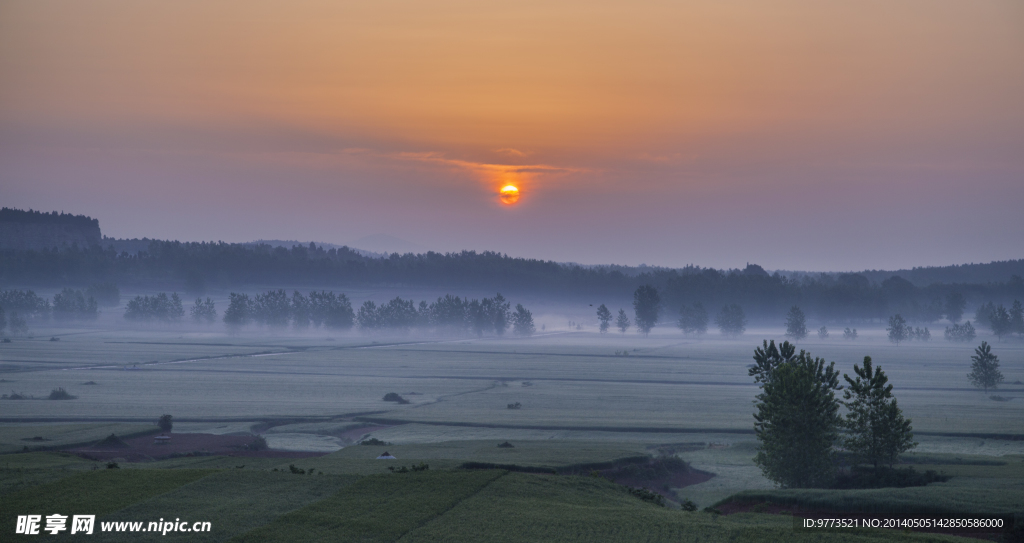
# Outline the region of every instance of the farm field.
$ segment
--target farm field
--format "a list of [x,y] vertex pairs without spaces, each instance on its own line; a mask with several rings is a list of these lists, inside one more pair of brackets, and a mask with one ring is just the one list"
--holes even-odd
[[[430,470],[423,472],[366,475],[296,474],[266,469],[172,469],[150,465],[144,469],[79,471],[62,479],[38,484],[0,497],[4,510],[43,509],[50,511],[69,509],[97,513],[97,527],[109,522],[148,522],[171,516],[189,522],[212,520],[212,530],[207,533],[97,533],[91,538],[98,541],[160,540],[217,541],[570,541],[767,541],[970,541],[944,535],[873,530],[814,532],[795,532],[790,517],[747,513],[722,516],[706,512],[687,512],[655,505],[629,494],[625,488],[598,477],[517,473],[500,470]],[[56,453],[34,453],[18,458],[22,466],[45,462]],[[73,538],[63,533],[57,540]]]
[[[543,336],[527,340],[497,339],[430,341],[412,337],[370,338],[354,335],[335,339],[249,333],[211,337],[207,334],[136,332],[115,341],[111,332],[78,331],[56,342],[40,339],[18,341],[0,346],[0,386],[34,398],[44,398],[58,386],[79,397],[67,402],[36,400],[3,401],[1,419],[5,422],[53,421],[149,421],[167,412],[182,421],[252,421],[299,418],[297,423],[356,417],[371,421],[541,429],[575,429],[648,431],[750,431],[751,401],[757,389],[745,372],[760,337],[749,334],[736,342],[714,338],[698,341],[665,332],[647,337],[574,333]],[[904,411],[919,433],[1024,434],[1024,385],[1014,384],[1024,378],[1024,346],[1017,341],[996,345],[1007,380],[997,393],[1008,401],[995,401],[970,386],[966,379],[972,347],[942,342],[891,344],[866,339],[856,343],[809,341],[798,345],[835,363],[846,374],[868,353],[888,374]],[[400,393],[411,403],[403,405],[380,401],[386,392]],[[522,409],[507,409],[508,404],[517,402]]]
[[[836,509],[882,503],[885,507],[1002,514],[1023,509],[1024,384],[1024,344],[1010,342],[995,344],[1007,383],[987,395],[969,386],[966,376],[973,347],[939,341],[892,346],[867,330],[860,342],[806,341],[798,345],[849,373],[866,353],[888,373],[898,400],[917,431],[916,468],[941,470],[954,478],[924,487],[886,491],[778,491],[753,464],[752,401],[757,389],[745,372],[764,333],[749,333],[738,340],[694,339],[663,331],[646,337],[553,331],[530,339],[458,339],[315,334],[295,335],[274,329],[215,334],[191,331],[51,329],[0,346],[0,387],[29,399],[0,399],[0,463],[0,502],[7,504],[61,503],[67,488],[82,488],[92,478],[121,477],[131,486],[148,472],[181,474],[141,485],[137,500],[104,510],[105,519],[140,520],[169,515],[201,521],[202,511],[212,511],[221,528],[203,541],[272,541],[300,525],[309,527],[308,540],[338,540],[340,528],[358,521],[324,513],[376,498],[383,511],[408,511],[392,531],[367,528],[381,541],[435,541],[453,534],[462,540],[529,541],[544,533],[559,533],[558,540],[755,541],[768,532],[812,541],[814,534],[793,533],[791,520],[752,512],[723,516],[674,510],[686,498],[703,508],[735,500]],[[95,461],[48,451],[97,441],[111,434],[130,436],[155,431],[155,420],[165,412],[174,416],[174,433],[262,434],[273,451],[310,451],[321,455],[297,459],[195,455],[140,463],[121,462],[117,471]],[[664,488],[670,508],[656,508],[602,479],[501,472],[465,472],[459,468],[467,462],[561,470],[668,452],[715,477],[683,488]],[[944,535],[884,533],[886,540],[949,540]],[[430,473],[391,474],[386,467],[422,464],[430,464]],[[829,533],[827,541],[875,540],[879,534]],[[76,400],[45,400],[56,387],[64,387]],[[406,493],[431,502],[427,508],[409,507]],[[404,489],[400,478],[435,482]],[[383,401],[393,391],[409,403]],[[354,445],[371,437],[387,445]],[[397,461],[375,459],[386,449]],[[292,465],[315,475],[293,475]]]

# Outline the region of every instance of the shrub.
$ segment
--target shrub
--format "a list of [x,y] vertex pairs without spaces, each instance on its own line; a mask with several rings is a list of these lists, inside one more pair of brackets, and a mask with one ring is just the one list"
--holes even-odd
[[514,448],[514,445],[507,441],[496,446],[499,448]]
[[62,386],[57,388],[53,389],[48,397],[49,400],[70,400],[77,399],[77,396],[72,395],[66,391]]
[[511,403],[507,404],[507,409],[521,409],[522,405],[520,402],[514,402],[516,403]]
[[129,448],[130,446],[119,437],[112,433],[108,436],[94,445],[94,447],[105,448]]
[[30,399],[30,397],[24,393],[19,393],[12,391],[10,395],[3,395],[2,398],[12,400],[21,400]]
[[387,442],[371,437],[360,442],[361,445],[382,446],[388,446],[393,444],[388,442]]
[[644,501],[652,503],[663,507],[665,504],[664,496],[655,492],[649,490],[645,488],[630,488],[629,493]]
[[106,464],[106,468],[109,469],[119,469],[119,466],[117,462],[111,461]]
[[383,397],[383,401],[387,401],[394,402],[401,404],[409,404],[410,402],[398,394],[394,392],[389,392]]
[[693,512],[697,511],[697,506],[694,502],[689,499],[684,499],[680,504],[682,511]]
[[168,414],[163,414],[158,420],[157,424],[160,429],[165,432],[170,432],[173,427],[173,419],[172,415]]
[[245,449],[258,451],[265,450],[269,448],[268,444],[265,438],[260,435],[256,435],[252,441],[244,446]]
[[306,470],[298,468],[294,464],[290,464],[289,469],[292,474],[304,475],[306,474]]

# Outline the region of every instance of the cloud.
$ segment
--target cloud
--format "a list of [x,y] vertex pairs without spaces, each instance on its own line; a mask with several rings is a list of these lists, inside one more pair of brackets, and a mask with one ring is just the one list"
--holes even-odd
[[526,157],[529,153],[521,151],[516,149],[510,148],[501,148],[499,149],[495,149],[494,152],[504,155],[509,156],[520,158]]

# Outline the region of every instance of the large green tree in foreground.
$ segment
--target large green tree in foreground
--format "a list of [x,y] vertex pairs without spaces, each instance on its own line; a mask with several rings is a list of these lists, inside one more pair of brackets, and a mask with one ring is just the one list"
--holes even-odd
[[918,445],[913,440],[911,421],[905,418],[892,394],[893,385],[888,383],[888,379],[880,367],[873,367],[871,357],[865,355],[862,368],[854,365],[855,380],[844,374],[844,378],[850,386],[844,391],[844,404],[848,409],[845,425],[848,432],[843,442],[845,449],[854,454],[859,462],[870,463],[877,469],[881,464],[893,465],[901,454]]
[[795,354],[795,347],[787,341],[776,347],[775,343],[766,341],[754,354],[755,366],[748,371],[761,386],[761,393],[756,396],[755,431],[760,446],[754,460],[767,478],[787,488],[806,488],[827,486],[835,477],[835,458],[834,445],[838,440],[842,419],[839,413],[840,402],[834,393],[841,388],[834,362],[827,365],[824,359],[813,357],[805,351]]

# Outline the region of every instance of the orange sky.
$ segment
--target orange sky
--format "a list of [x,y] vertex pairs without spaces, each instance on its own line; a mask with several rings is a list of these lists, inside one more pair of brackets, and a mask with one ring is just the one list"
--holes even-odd
[[[37,0],[0,2],[0,194],[5,204],[96,215],[107,235],[243,241],[263,237],[346,243],[369,234],[388,233],[435,250],[492,249],[520,255],[573,261],[734,266],[755,260],[768,267],[858,269],[1022,257],[1024,185],[1024,4],[1017,1],[961,1],[509,2],[178,1],[174,2]],[[886,224],[920,240],[910,249],[880,244]],[[495,192],[510,181],[524,190],[517,206],[500,207]],[[964,227],[1003,232],[977,243]],[[795,243],[788,258],[778,254],[779,242]]]

